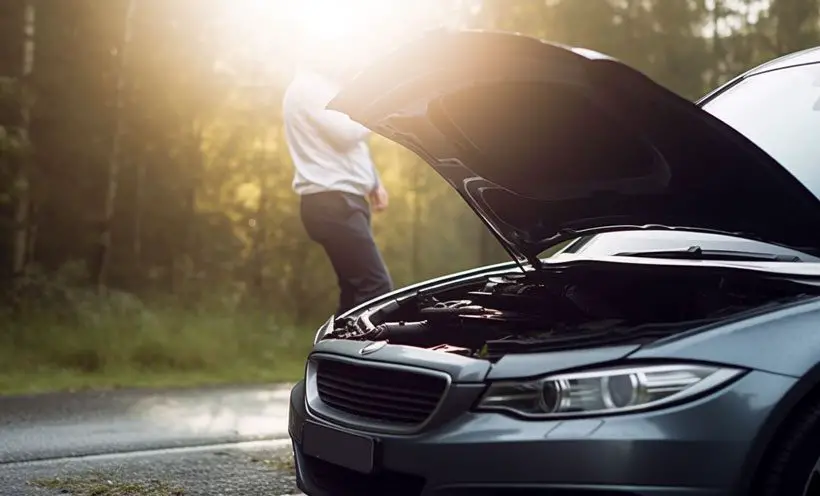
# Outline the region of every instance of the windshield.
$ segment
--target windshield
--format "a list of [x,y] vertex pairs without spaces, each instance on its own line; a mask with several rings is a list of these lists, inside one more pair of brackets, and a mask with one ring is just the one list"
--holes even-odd
[[820,196],[820,126],[820,63],[774,70],[749,77],[736,84],[704,105],[704,109],[722,120],[749,138],[786,168],[816,196]]
[[623,252],[636,252],[685,250],[692,246],[698,246],[705,250],[718,250],[754,253],[766,253],[785,256],[796,256],[806,262],[820,262],[818,258],[788,248],[752,240],[723,235],[701,233],[665,231],[641,230],[639,231],[626,231],[606,233],[582,237],[569,244],[558,254],[575,254],[593,257],[598,256],[608,256]]

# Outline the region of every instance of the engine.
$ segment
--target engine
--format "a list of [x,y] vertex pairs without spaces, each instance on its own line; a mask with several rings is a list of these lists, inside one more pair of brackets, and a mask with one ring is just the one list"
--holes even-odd
[[583,267],[530,274],[520,273],[488,278],[480,284],[443,290],[435,294],[421,295],[389,311],[375,312],[368,317],[366,326],[354,321],[338,329],[327,337],[362,340],[385,340],[393,343],[494,360],[508,353],[551,351],[632,343],[646,343],[768,305],[779,305],[787,301],[813,296],[818,291],[814,287],[742,273],[729,274],[691,268],[651,267],[647,270],[627,266],[631,270],[610,267]]

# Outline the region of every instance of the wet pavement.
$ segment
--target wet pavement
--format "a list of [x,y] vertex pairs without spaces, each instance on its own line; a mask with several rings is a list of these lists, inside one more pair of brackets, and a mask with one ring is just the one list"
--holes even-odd
[[287,438],[287,416],[288,386],[216,388],[176,391],[125,391],[66,393],[20,397],[0,398],[0,463],[38,460],[108,453],[280,438]]
[[[213,388],[182,391],[125,391],[72,393],[0,398],[0,494],[85,494],[79,488],[84,481],[100,481],[114,488],[128,484],[161,484],[180,488],[182,494],[288,495],[298,493],[289,460],[289,446],[287,438],[287,414],[288,386]],[[172,494],[159,491],[135,494]]]

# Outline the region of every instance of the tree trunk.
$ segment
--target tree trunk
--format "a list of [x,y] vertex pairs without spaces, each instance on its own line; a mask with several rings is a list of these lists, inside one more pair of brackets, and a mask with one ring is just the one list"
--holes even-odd
[[115,128],[111,146],[108,168],[108,179],[103,214],[103,223],[99,241],[99,251],[96,274],[96,280],[97,286],[100,291],[104,289],[112,245],[112,229],[121,163],[121,151],[124,132],[124,118],[123,114],[124,100],[124,91],[127,79],[126,70],[129,47],[133,34],[133,21],[137,0],[129,0],[124,21],[123,37],[119,53],[119,64],[117,78],[115,114]]
[[[32,212],[33,206],[31,176],[30,171],[31,163],[27,153],[26,156],[18,166],[17,178],[14,182],[17,194],[17,199],[15,210],[12,250],[12,275],[18,276],[25,272],[32,253],[34,239],[32,221]],[[31,121],[30,96],[27,91],[30,86],[30,79],[34,68],[35,46],[36,11],[34,0],[25,0],[22,29],[23,41],[23,59],[19,83],[22,88],[20,106],[21,122],[19,130],[20,141],[24,147],[30,147],[30,127]]]
[[137,275],[142,273],[142,229],[144,201],[144,193],[146,170],[144,158],[135,164],[135,206],[133,222],[133,237],[132,256],[135,269]]
[[780,0],[772,3],[771,8],[777,20],[775,40],[779,55],[789,54],[810,46],[816,42],[816,36],[811,33],[816,26],[820,12],[817,0]]
[[708,82],[710,88],[715,88],[719,85],[722,75],[722,67],[725,57],[724,49],[719,30],[720,23],[723,18],[722,0],[714,0],[711,14],[712,36],[711,45],[713,60],[713,65]]
[[268,141],[267,134],[263,124],[263,135],[261,139],[261,148],[257,152],[256,158],[257,162],[256,167],[259,172],[260,197],[255,218],[252,223],[253,230],[251,251],[250,290],[253,301],[257,304],[264,302],[264,269],[266,260],[267,222],[267,213],[269,205],[269,193],[265,170],[269,159],[267,151]]
[[[421,163],[414,163],[412,166],[412,185],[411,183],[413,201],[412,206],[411,232],[412,238],[411,268],[412,278],[414,282],[420,280],[421,240],[423,223],[422,220],[422,206],[420,201],[421,193],[421,179],[420,175],[422,168],[425,164]],[[398,156],[395,162],[395,166],[400,167]]]

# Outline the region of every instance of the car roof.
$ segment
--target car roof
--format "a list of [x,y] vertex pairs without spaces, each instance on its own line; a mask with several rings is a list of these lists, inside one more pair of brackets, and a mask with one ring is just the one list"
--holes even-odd
[[792,67],[816,64],[820,64],[820,46],[817,46],[788,54],[764,63],[736,76],[725,83],[713,89],[696,101],[699,106],[705,106],[712,100],[737,84],[752,76],[758,75]]
[[745,74],[745,76],[750,76],[774,70],[784,69],[790,67],[801,65],[813,64],[820,63],[820,46],[818,46],[789,54],[770,61],[754,68]]

